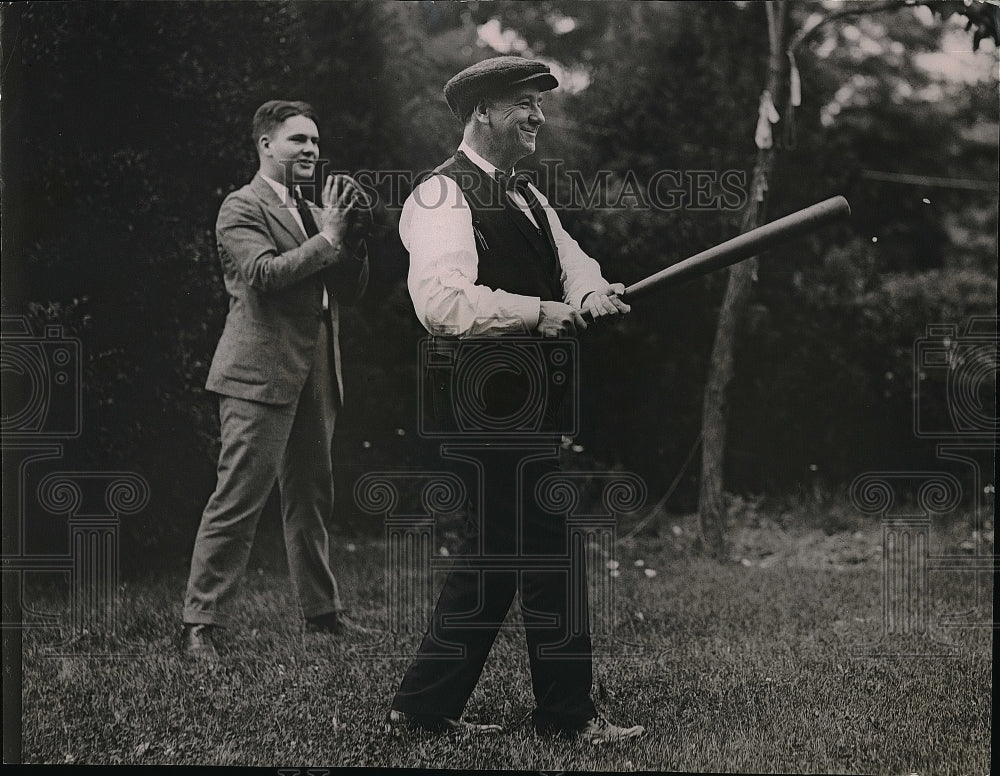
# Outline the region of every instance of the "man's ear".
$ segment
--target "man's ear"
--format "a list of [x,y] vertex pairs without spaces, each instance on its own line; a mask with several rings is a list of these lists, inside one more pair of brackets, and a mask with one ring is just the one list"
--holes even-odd
[[490,124],[489,113],[491,105],[489,101],[485,99],[481,99],[476,104],[473,110],[473,118],[479,122],[485,124]]
[[264,156],[271,156],[270,147],[270,139],[268,135],[264,134],[257,140],[257,146],[259,155]]

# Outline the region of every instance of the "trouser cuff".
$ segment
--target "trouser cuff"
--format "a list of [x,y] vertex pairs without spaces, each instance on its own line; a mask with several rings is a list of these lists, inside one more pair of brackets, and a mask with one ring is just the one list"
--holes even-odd
[[583,729],[587,722],[596,715],[596,710],[591,704],[588,708],[583,708],[572,713],[555,713],[537,709],[532,712],[532,723],[537,732],[550,734],[573,733]]
[[183,623],[193,625],[202,624],[228,628],[232,626],[232,622],[231,618],[223,614],[216,612],[200,610],[194,610],[184,609],[182,617]]
[[341,602],[337,601],[335,602],[318,605],[307,609],[303,607],[303,616],[308,619],[319,617],[329,614],[338,613],[345,613],[347,610]]

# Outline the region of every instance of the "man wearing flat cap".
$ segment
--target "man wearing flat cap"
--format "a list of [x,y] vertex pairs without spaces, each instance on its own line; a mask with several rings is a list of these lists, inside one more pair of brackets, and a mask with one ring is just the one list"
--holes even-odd
[[[604,280],[599,265],[568,235],[541,192],[515,173],[515,163],[535,151],[536,136],[544,120],[541,95],[559,85],[545,63],[505,55],[481,61],[452,77],[443,88],[449,107],[464,125],[463,139],[456,153],[415,189],[404,205],[398,230],[410,256],[408,287],[417,317],[437,343],[453,343],[458,373],[472,343],[524,343],[537,350],[540,337],[572,337],[588,327],[585,319],[628,313],[629,307],[618,297],[624,287]],[[467,488],[470,504],[465,545],[447,576],[429,626],[390,706],[389,729],[492,731],[501,728],[460,719],[516,592],[520,596],[535,704],[531,718],[538,732],[575,735],[595,743],[635,737],[643,727],[618,728],[599,715],[591,699],[592,652],[588,621],[585,577],[566,573],[569,567],[582,568],[582,548],[568,544],[565,518],[542,510],[535,502],[536,487],[545,475],[558,472],[559,432],[558,409],[547,408],[535,435],[519,448],[506,437],[496,444],[442,446],[443,455],[476,472]],[[513,369],[503,369],[496,385],[467,385],[483,404],[474,408],[488,418],[503,418],[526,397]],[[431,379],[431,398],[441,399],[443,389]],[[496,472],[509,470],[518,472],[513,485]],[[458,394],[443,399],[459,405]]]

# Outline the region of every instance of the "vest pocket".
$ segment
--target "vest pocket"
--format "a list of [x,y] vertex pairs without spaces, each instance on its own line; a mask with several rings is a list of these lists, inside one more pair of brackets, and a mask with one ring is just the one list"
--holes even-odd
[[488,244],[480,228],[481,222],[477,219],[473,219],[473,230],[478,250],[482,252],[488,252],[489,248]]

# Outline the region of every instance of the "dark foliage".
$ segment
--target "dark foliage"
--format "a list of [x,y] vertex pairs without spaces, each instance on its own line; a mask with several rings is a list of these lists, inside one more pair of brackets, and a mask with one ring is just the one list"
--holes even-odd
[[[258,103],[280,95],[312,101],[321,118],[322,152],[333,170],[406,173],[369,178],[379,199],[372,242],[374,274],[370,297],[345,313],[343,330],[348,400],[337,434],[339,531],[378,531],[353,507],[353,482],[373,469],[427,466],[437,453],[417,435],[416,356],[420,335],[405,288],[406,256],[395,232],[399,205],[408,191],[407,176],[441,162],[458,142],[460,129],[445,107],[439,87],[458,68],[495,52],[476,43],[476,25],[495,18],[521,35],[532,52],[586,72],[591,85],[577,94],[552,94],[544,138],[530,168],[559,159],[563,166],[548,182],[550,195],[606,174],[608,192],[643,188],[659,170],[749,172],[766,40],[763,15],[752,4],[484,3],[460,4],[107,2],[13,4],[3,10],[4,313],[60,325],[83,341],[84,434],[68,444],[62,468],[138,471],[154,493],[149,507],[126,527],[135,562],[183,561],[214,479],[217,425],[215,400],[202,387],[227,307],[214,247],[214,219],[224,194],[248,180],[256,166],[248,122]],[[918,466],[934,452],[912,435],[912,351],[927,324],[995,311],[995,195],[935,191],[933,197],[863,178],[865,169],[921,170],[931,174],[990,178],[996,171],[996,146],[976,139],[996,123],[995,89],[970,87],[943,104],[894,99],[878,79],[866,83],[867,102],[845,107],[833,128],[817,118],[851,71],[916,81],[922,77],[904,57],[800,56],[804,100],[784,147],[768,209],[772,218],[839,192],[854,204],[855,222],[763,258],[755,304],[741,343],[729,462],[733,490],[790,492],[818,476],[833,489],[868,467]],[[721,273],[638,304],[633,317],[588,334],[585,344],[581,467],[623,467],[643,474],[657,499],[674,478],[697,438],[702,388],[724,277]],[[736,233],[739,213],[732,209],[697,210],[689,201],[673,207],[566,208],[563,220],[611,278],[628,283]],[[901,22],[889,32],[915,50],[933,45],[936,33]],[[697,472],[687,472],[670,508],[692,508]],[[573,29],[557,33],[553,20],[572,15]]]

